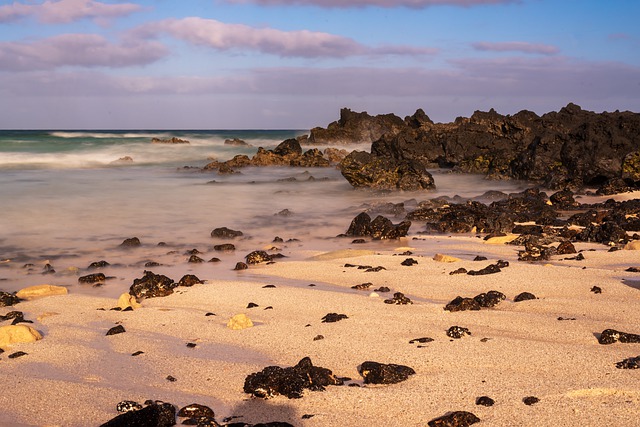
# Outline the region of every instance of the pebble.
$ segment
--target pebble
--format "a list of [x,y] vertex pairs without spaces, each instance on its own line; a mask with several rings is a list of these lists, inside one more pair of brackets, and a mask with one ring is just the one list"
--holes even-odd
[[28,353],[21,351],[17,351],[19,352],[15,352],[9,355],[8,358],[13,359],[18,358],[23,356],[28,355]]
[[514,297],[514,302],[519,302],[529,300],[537,299],[537,298],[534,294],[527,292],[523,292]]
[[120,334],[126,332],[125,328],[121,325],[117,325],[117,326],[111,328],[107,331],[106,336],[114,335],[116,334]]
[[365,361],[358,368],[358,372],[362,375],[365,384],[395,384],[407,380],[409,376],[415,374],[415,370],[407,366],[395,364],[386,364],[370,361]]
[[450,337],[455,339],[459,339],[466,335],[471,335],[471,333],[467,328],[456,326],[452,326],[447,330],[446,335]]
[[187,417],[191,418],[206,417],[210,417],[212,418],[216,416],[213,410],[207,406],[195,403],[185,406],[178,411],[178,417]]
[[496,402],[491,398],[487,396],[481,396],[476,399],[476,405],[484,406],[489,407],[493,406]]
[[447,414],[441,417],[435,419],[428,422],[428,427],[466,427],[481,421],[476,415],[470,412],[462,411],[456,411]]
[[143,409],[143,406],[138,403],[138,402],[127,400],[119,402],[116,406],[116,411],[122,413]]
[[330,323],[337,322],[344,319],[348,319],[348,316],[344,314],[333,313],[329,313],[322,317],[322,323]]
[[389,304],[402,305],[413,304],[413,302],[401,292],[398,292],[394,293],[393,298],[391,299],[384,300],[384,303]]
[[523,403],[526,405],[530,406],[535,404],[539,402],[540,400],[540,399],[534,396],[530,396],[523,398]]

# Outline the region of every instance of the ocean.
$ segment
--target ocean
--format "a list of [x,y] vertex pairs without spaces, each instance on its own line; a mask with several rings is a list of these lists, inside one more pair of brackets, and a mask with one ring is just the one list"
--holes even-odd
[[[114,296],[126,291],[136,277],[142,277],[145,268],[177,280],[184,274],[195,274],[202,278],[250,279],[253,273],[233,271],[233,266],[252,250],[273,249],[292,259],[299,259],[319,251],[335,249],[351,241],[334,237],[346,231],[352,218],[372,205],[405,202],[409,206],[423,200],[441,196],[472,198],[491,190],[507,192],[522,191],[528,184],[516,181],[492,181],[476,175],[453,174],[443,170],[432,170],[437,188],[429,192],[395,193],[353,189],[335,168],[252,167],[240,169],[236,175],[219,175],[214,171],[203,172],[201,168],[213,159],[224,161],[238,154],[254,155],[259,146],[271,150],[285,139],[307,134],[307,130],[117,131],[5,131],[0,131],[0,290],[9,291],[44,283],[67,286],[72,291]],[[227,227],[244,232],[244,236],[234,241],[236,252],[218,253],[213,246],[222,242],[211,237],[210,232],[216,227]],[[93,272],[86,269],[90,263],[103,260],[112,264],[103,271],[110,277],[104,286],[79,285],[76,277]],[[119,248],[124,239],[138,237],[143,245],[131,251]],[[168,139],[172,137],[188,140],[190,144],[152,144],[152,138]],[[204,261],[217,257],[221,262],[186,263],[193,248]],[[350,150],[369,150],[369,143],[334,147]],[[370,242],[367,247],[393,247],[398,242]],[[244,139],[248,146],[226,145],[225,139]],[[413,224],[411,234],[419,231],[423,225]],[[161,264],[152,268],[144,267],[149,261]],[[385,214],[396,223],[403,218]],[[275,236],[283,239],[284,243],[273,243]],[[129,156],[132,161],[118,161]]]

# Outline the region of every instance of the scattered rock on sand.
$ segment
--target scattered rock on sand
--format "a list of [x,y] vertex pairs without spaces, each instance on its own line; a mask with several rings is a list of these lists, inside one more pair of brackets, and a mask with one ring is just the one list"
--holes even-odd
[[135,279],[128,292],[137,299],[157,297],[164,297],[173,293],[173,289],[177,286],[172,279],[168,278],[167,276],[155,274],[150,271],[144,271],[144,278]]
[[187,274],[182,277],[179,281],[177,285],[178,286],[186,287],[190,287],[196,284],[201,284],[205,283],[196,276],[191,274]]
[[240,313],[235,315],[228,321],[227,326],[229,329],[236,330],[240,330],[249,328],[254,326],[254,325],[250,318],[244,314]]
[[501,272],[501,268],[500,268],[498,263],[494,264],[491,264],[480,270],[471,270],[466,273],[469,275],[484,275],[493,274]]
[[466,328],[458,326],[452,326],[447,330],[446,335],[450,337],[455,339],[459,339],[465,336],[466,335],[471,335],[471,332]]
[[176,409],[172,404],[159,402],[151,404],[140,410],[126,412],[101,425],[100,427],[130,427],[134,426],[149,427],[169,427],[175,425]]
[[384,303],[388,304],[403,305],[409,304],[413,304],[413,302],[401,292],[398,292],[394,293],[393,298],[391,299],[384,300]]
[[640,343],[640,335],[622,332],[612,329],[605,329],[601,334],[598,340],[599,343],[605,345],[611,344],[616,342],[627,343]]
[[395,384],[406,380],[411,375],[415,375],[415,370],[407,366],[395,364],[386,364],[370,361],[365,361],[357,369],[364,379],[364,384]]
[[322,319],[322,323],[330,323],[337,322],[343,319],[348,319],[348,316],[344,314],[332,313],[327,313]]
[[297,365],[292,367],[283,368],[276,366],[268,366],[259,372],[251,374],[246,377],[244,385],[244,392],[260,398],[269,398],[278,395],[284,395],[290,398],[301,398],[305,388],[314,391],[324,391],[326,386],[331,385],[342,385],[343,381],[332,374],[332,371],[326,368],[313,366],[310,358],[306,357],[299,361]]
[[238,271],[240,270],[244,270],[248,269],[248,265],[246,263],[242,262],[237,262],[236,265],[233,270]]
[[42,336],[38,331],[31,327],[26,325],[9,325],[0,327],[0,347],[4,347],[16,343],[28,343],[37,341],[43,338]]
[[0,307],[11,306],[15,305],[21,301],[19,297],[18,297],[14,294],[6,292],[0,291]]
[[471,298],[465,298],[458,296],[455,298],[444,307],[444,310],[453,312],[471,310],[479,310],[482,308],[479,304],[475,299]]
[[492,308],[498,304],[502,301],[506,299],[505,295],[498,291],[492,290],[486,293],[482,293],[474,297],[474,299],[481,307],[486,308]]
[[267,252],[259,250],[252,252],[245,256],[246,263],[249,264],[258,264],[263,262],[267,262],[272,260],[272,256],[267,253]]
[[523,398],[523,403],[526,405],[530,406],[535,404],[539,402],[540,400],[540,399],[534,396],[530,396]]
[[17,297],[21,299],[28,300],[44,297],[56,295],[64,295],[68,294],[67,287],[44,284],[29,287],[19,290],[16,294]]
[[447,263],[451,263],[460,261],[460,259],[455,257],[443,254],[437,253],[439,254],[434,255],[433,260],[439,262]]
[[126,332],[125,328],[121,325],[117,325],[117,326],[111,328],[107,331],[106,336],[114,335],[124,333]]
[[490,407],[494,405],[495,403],[494,399],[491,398],[487,396],[481,396],[476,399],[476,405]]
[[475,414],[469,412],[463,411],[456,411],[447,414],[441,417],[435,419],[428,422],[428,427],[466,427],[481,421]]
[[634,357],[628,358],[616,363],[616,368],[621,369],[639,369],[640,367],[640,356],[636,356],[638,357]]
[[537,298],[534,294],[527,292],[523,292],[514,297],[514,302],[519,302],[529,300],[537,299]]

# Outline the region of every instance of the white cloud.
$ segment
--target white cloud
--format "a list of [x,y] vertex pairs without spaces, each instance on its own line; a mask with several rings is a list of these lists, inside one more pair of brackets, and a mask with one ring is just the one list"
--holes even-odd
[[555,55],[560,52],[556,46],[544,44],[515,41],[511,41],[509,42],[480,42],[472,43],[472,47],[477,50],[484,51],[509,52],[518,52],[530,54]]
[[102,36],[91,34],[64,34],[32,42],[0,42],[0,70],[7,71],[22,71],[45,70],[68,66],[91,67],[106,67],[115,68],[149,64],[163,57],[168,53],[166,48],[158,42],[152,41],[138,41],[131,39],[115,44],[110,42]]
[[48,0],[39,4],[15,2],[9,5],[0,6],[0,22],[11,22],[26,17],[33,16],[39,21],[43,23],[67,23],[83,19],[94,19],[101,23],[114,18],[129,15],[142,9],[140,5],[130,3],[110,4],[92,0]]

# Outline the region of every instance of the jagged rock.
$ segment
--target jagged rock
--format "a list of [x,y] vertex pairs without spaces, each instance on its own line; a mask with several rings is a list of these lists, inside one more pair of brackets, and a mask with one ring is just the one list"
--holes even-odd
[[111,328],[107,331],[106,336],[114,335],[124,333],[126,332],[125,328],[121,325],[117,325],[117,326]]
[[569,189],[563,189],[551,195],[549,199],[553,206],[559,209],[566,210],[571,209],[575,209],[581,205],[575,201],[574,197],[574,193]]
[[393,224],[389,219],[379,215],[373,221],[366,212],[362,212],[353,219],[345,235],[348,236],[371,236],[375,240],[397,239],[406,236],[411,225],[411,221],[403,221],[398,224]]
[[173,280],[163,275],[157,275],[150,271],[144,271],[144,276],[141,278],[135,279],[129,290],[129,294],[133,296],[137,299],[159,297],[164,297],[173,293],[173,289],[178,285]]
[[469,412],[463,411],[456,411],[447,414],[443,416],[432,420],[428,422],[428,427],[467,427],[471,425],[481,421],[475,414]]
[[365,112],[354,112],[347,108],[340,109],[340,119],[329,124],[326,129],[318,127],[311,129],[309,139],[309,144],[337,144],[360,143],[370,143],[378,139],[384,134],[397,132],[406,126],[405,122],[400,118],[392,114],[371,116]]
[[465,336],[466,335],[471,335],[471,333],[467,328],[456,326],[452,326],[447,330],[446,335],[450,337],[455,339],[459,339]]
[[362,375],[365,384],[395,384],[407,380],[409,376],[415,374],[415,370],[407,366],[395,364],[386,364],[370,361],[365,361],[358,368],[358,372]]
[[244,385],[244,392],[252,395],[256,397],[269,398],[278,395],[283,395],[289,398],[301,398],[305,389],[316,391],[324,391],[326,386],[333,385],[342,385],[343,381],[333,375],[332,371],[326,368],[313,366],[310,358],[306,357],[299,361],[297,365],[292,367],[283,368],[276,366],[269,366],[257,373],[253,373],[246,377]]
[[535,295],[531,293],[527,292],[523,292],[514,297],[514,302],[519,302],[529,300],[537,299]]
[[258,264],[262,262],[267,262],[272,261],[273,257],[264,251],[258,250],[259,251],[254,251],[245,256],[246,263],[249,264]]
[[498,264],[491,264],[479,270],[471,270],[467,272],[467,275],[482,275],[493,274],[501,272],[501,269]]
[[640,356],[636,356],[638,357],[634,357],[628,358],[616,363],[616,368],[621,369],[639,369],[640,367]]
[[413,302],[401,292],[395,292],[392,299],[383,300],[385,304],[389,304],[402,305],[413,304]]
[[153,403],[139,410],[126,412],[101,425],[100,427],[169,427],[175,425],[176,409],[171,403]]
[[238,230],[233,230],[226,227],[221,227],[219,228],[215,228],[211,233],[211,237],[218,238],[228,238],[232,239],[234,238],[243,236],[243,232]]
[[620,226],[614,222],[608,221],[600,224],[589,224],[579,233],[575,236],[575,240],[580,241],[587,242],[610,243],[615,244],[628,241],[627,232]]
[[421,163],[412,161],[398,161],[385,157],[378,157],[364,151],[353,151],[342,160],[339,165],[342,174],[352,186],[358,188],[363,187],[384,190],[394,190],[413,191],[434,189],[435,185],[433,177]]
[[232,138],[234,139],[225,139],[224,143],[225,145],[236,146],[251,146],[247,142],[241,139],[237,138]]
[[603,331],[598,339],[598,343],[605,345],[611,344],[616,342],[627,343],[640,343],[640,335],[622,332],[612,329],[607,329]]
[[68,289],[63,286],[50,285],[44,284],[42,285],[37,285],[24,288],[18,291],[16,295],[19,299],[28,300],[44,297],[58,295],[64,295],[68,294]]
[[182,277],[177,284],[177,286],[188,287],[190,287],[196,284],[201,284],[205,283],[196,276],[191,274],[187,274]]

